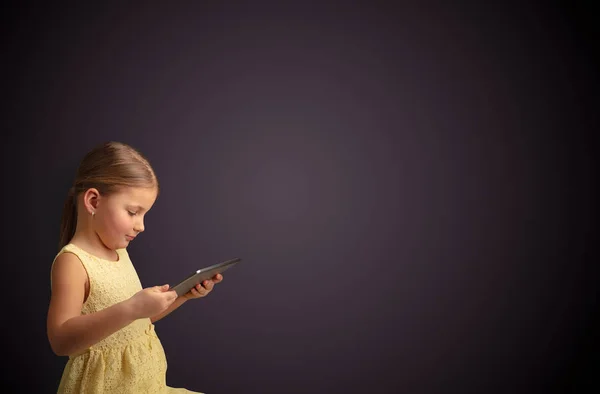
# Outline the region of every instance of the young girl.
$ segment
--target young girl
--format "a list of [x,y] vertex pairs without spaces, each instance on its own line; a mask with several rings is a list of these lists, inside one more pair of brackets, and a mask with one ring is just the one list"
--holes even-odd
[[155,393],[192,392],[187,390],[168,387],[166,383],[167,362],[162,345],[155,332],[153,323],[167,315],[188,300],[205,296],[223,279],[220,274],[180,297],[166,285],[143,288],[127,252],[127,247],[144,229],[144,217],[156,200],[159,189],[157,178],[147,159],[140,153],[124,143],[110,142],[94,149],[83,158],[65,203],[62,217],[59,250],[51,269],[51,284],[52,292],[47,321],[47,332],[51,347],[58,356],[69,356],[58,389],[58,393]]

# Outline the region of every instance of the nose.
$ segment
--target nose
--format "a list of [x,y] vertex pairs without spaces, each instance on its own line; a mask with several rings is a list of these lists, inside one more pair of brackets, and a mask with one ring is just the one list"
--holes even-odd
[[140,233],[144,231],[145,227],[142,219],[138,220],[134,226],[134,231],[138,233]]

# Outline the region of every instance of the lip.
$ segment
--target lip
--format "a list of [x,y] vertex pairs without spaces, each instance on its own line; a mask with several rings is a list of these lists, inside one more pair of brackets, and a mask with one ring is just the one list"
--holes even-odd
[[134,239],[135,237],[136,236],[132,236],[126,235],[126,239],[128,239],[130,241]]

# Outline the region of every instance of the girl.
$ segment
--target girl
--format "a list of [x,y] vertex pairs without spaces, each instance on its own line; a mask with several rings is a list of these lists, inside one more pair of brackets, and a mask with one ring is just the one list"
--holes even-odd
[[206,296],[223,278],[220,274],[179,298],[167,285],[143,288],[126,249],[130,242],[144,230],[144,217],[156,200],[159,190],[157,178],[147,159],[138,151],[123,143],[111,142],[95,148],[83,158],[65,203],[62,217],[59,249],[51,268],[51,297],[47,320],[47,332],[50,344],[56,355],[69,357],[58,388],[58,393],[155,393],[192,392],[187,390],[168,387],[166,383],[167,362],[162,345],[155,332],[153,323],[167,315],[188,300]]

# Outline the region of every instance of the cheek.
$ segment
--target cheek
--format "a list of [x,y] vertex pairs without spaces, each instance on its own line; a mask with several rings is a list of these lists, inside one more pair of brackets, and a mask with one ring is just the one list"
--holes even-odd
[[103,224],[104,230],[107,234],[120,234],[127,231],[130,226],[130,219],[126,213],[124,214],[114,212],[110,212],[107,216]]

